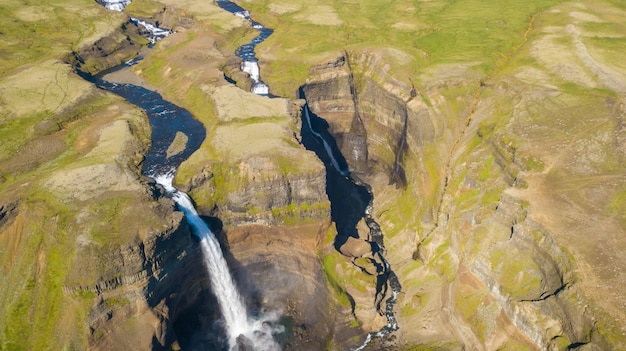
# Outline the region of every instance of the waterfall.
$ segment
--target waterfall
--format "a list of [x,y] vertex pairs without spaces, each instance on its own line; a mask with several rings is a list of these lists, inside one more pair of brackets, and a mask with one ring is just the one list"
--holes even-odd
[[[152,34],[146,38],[150,40],[152,46],[157,41],[171,34],[171,31],[164,29],[160,28],[156,26],[136,18],[131,17],[131,21],[137,25],[143,27]],[[131,2],[131,0],[95,0],[100,4],[109,10],[119,12],[123,11]]]
[[264,83],[260,79],[259,67],[257,61],[243,61],[241,64],[241,71],[248,73],[252,82],[252,92],[256,94],[263,95],[267,95],[269,92],[269,87]]
[[192,233],[200,239],[200,245],[204,258],[204,264],[211,278],[211,287],[217,298],[225,323],[226,330],[229,341],[230,350],[237,350],[240,344],[246,345],[243,349],[259,351],[275,351],[280,350],[280,346],[273,340],[272,333],[281,330],[273,330],[271,322],[276,316],[269,316],[264,320],[249,319],[244,302],[235,285],[220,247],[219,243],[208,226],[198,214],[189,196],[185,193],[177,190],[172,186],[173,172],[163,175],[154,176],[155,181],[162,185],[183,212],[191,228]]
[[[342,169],[337,158],[341,156],[340,152],[335,153],[329,142],[334,137],[329,133],[315,131],[311,115],[315,116],[310,110],[306,101],[302,109],[303,124],[301,131],[302,141],[306,148],[315,152],[329,170],[334,167],[338,172],[327,172],[327,192],[331,205],[331,217],[337,229],[337,234],[335,238],[335,247],[338,251],[343,242],[337,245],[337,241],[359,232],[356,224],[363,219],[370,230],[371,255],[382,263],[382,269],[377,272],[376,283],[375,305],[380,314],[384,314],[388,324],[378,331],[368,333],[363,343],[351,351],[361,351],[367,349],[374,338],[383,338],[399,329],[393,309],[401,289],[400,282],[384,256],[384,243],[382,230],[373,215],[373,196],[371,187],[357,178],[353,178],[347,170]],[[381,306],[384,301],[385,307],[384,312]],[[301,97],[306,98],[301,90]],[[330,165],[327,160],[326,154],[330,160]],[[320,142],[311,142],[316,139]]]
[[322,136],[322,135],[315,131],[312,126],[310,119],[308,106],[304,106],[303,111],[304,109],[304,115],[307,122],[307,126],[308,126],[310,131],[322,142],[327,153],[330,158],[333,165],[336,170],[342,175],[346,177],[349,177],[349,172],[341,168],[338,162],[335,157],[331,147],[328,143]]
[[[274,334],[285,334],[285,327],[278,322],[281,312],[275,311],[249,316],[243,298],[239,293],[232,277],[218,241],[208,226],[198,214],[190,197],[172,186],[172,180],[178,166],[199,148],[205,137],[205,127],[187,111],[166,101],[157,93],[144,88],[128,84],[119,84],[106,81],[100,76],[84,76],[84,78],[94,83],[99,87],[113,92],[125,98],[131,103],[145,110],[149,118],[152,131],[152,146],[144,160],[142,173],[152,178],[165,189],[166,195],[174,200],[177,206],[184,214],[193,234],[199,238],[205,267],[210,278],[212,290],[216,297],[223,317],[230,351],[278,351],[282,348],[274,339]],[[262,95],[268,95],[269,89],[260,79],[258,61],[254,55],[254,47],[268,37],[273,32],[250,18],[249,13],[231,2],[223,0],[218,0],[220,6],[249,21],[261,33],[250,43],[238,48],[238,55],[243,59],[242,70],[250,75],[253,85],[252,92]],[[185,150],[181,153],[168,158],[166,151],[178,131],[188,136],[189,140]],[[132,22],[143,27],[152,34],[148,37],[153,44],[172,32],[138,19],[131,18]],[[121,12],[132,0],[96,0],[108,9]],[[141,56],[124,63],[125,66],[131,66],[142,60]]]

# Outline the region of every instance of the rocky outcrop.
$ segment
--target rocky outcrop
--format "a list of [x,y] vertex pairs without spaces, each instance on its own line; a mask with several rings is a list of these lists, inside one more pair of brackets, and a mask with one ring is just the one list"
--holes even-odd
[[[420,268],[398,268],[400,282],[438,276],[455,282],[450,289],[428,291],[430,284],[427,279],[421,284],[404,284],[399,304],[406,309],[400,320],[402,339],[427,339],[440,332],[436,323],[431,325],[431,331],[402,331],[402,321],[412,324],[429,323],[435,318],[442,320],[441,328],[451,330],[460,344],[470,348],[493,349],[506,344],[524,344],[526,348],[558,350],[583,346],[593,349],[611,349],[596,323],[603,313],[593,309],[577,283],[575,259],[554,238],[554,234],[539,221],[527,217],[528,203],[502,190],[528,187],[517,174],[535,164],[518,155],[519,144],[505,134],[490,138],[491,129],[481,126],[467,130],[476,114],[486,114],[493,101],[487,96],[480,105],[477,99],[482,89],[469,73],[461,77],[449,77],[444,81],[424,81],[417,87],[397,81],[388,74],[377,52],[365,52],[326,61],[312,68],[303,91],[312,110],[326,121],[352,171],[371,184],[383,229],[401,233],[391,239],[391,263],[406,267],[406,247],[412,243],[418,248],[412,256],[426,265]],[[473,138],[488,138],[488,152],[481,148],[472,151],[491,160],[481,166],[479,161],[470,165],[463,162]],[[356,239],[351,238],[340,251],[349,257],[358,257],[365,250]],[[463,189],[474,189],[469,200],[450,196],[449,191],[459,192],[459,183]],[[409,229],[411,224],[398,222],[407,209],[419,221]],[[463,294],[468,294],[470,300],[481,296],[481,306],[462,302]],[[423,320],[411,319],[413,305],[422,309]],[[367,151],[362,151],[353,139],[366,136]],[[361,120],[366,132],[355,129],[355,119]],[[433,308],[446,311],[436,318]],[[483,186],[487,178],[490,182],[488,194]],[[434,297],[440,297],[439,307],[431,302]],[[388,184],[394,184],[402,190],[391,190]],[[450,92],[466,92],[451,98]],[[414,206],[410,211],[398,202]],[[417,203],[410,202],[409,197],[420,199]],[[369,272],[367,265],[360,268]]]
[[[591,343],[591,338],[594,333],[594,318],[587,310],[579,308],[586,303],[574,285],[575,280],[573,264],[569,255],[558,246],[547,229],[530,219],[519,215],[524,213],[518,199],[505,195],[501,199],[494,217],[487,220],[494,227],[509,228],[509,236],[501,239],[468,263],[469,270],[483,281],[519,330],[526,335],[541,349],[558,350],[564,345]],[[594,338],[595,347],[607,348],[606,342],[596,334]],[[514,257],[513,261],[504,257]]]
[[300,223],[323,220],[328,218],[329,205],[325,190],[325,176],[321,167],[305,172],[284,173],[274,158],[257,156],[242,160],[236,164],[213,164],[205,166],[202,172],[192,178],[189,185],[180,185],[201,200],[205,196],[210,196],[207,202],[199,205],[201,211],[218,217],[228,225],[256,224],[273,225]]
[[232,254],[230,263],[241,289],[252,303],[252,311],[262,308],[259,313],[264,314],[279,313],[291,328],[283,335],[286,339],[283,343],[283,350],[321,350],[334,343],[343,343],[347,341],[336,336],[352,333],[347,326],[351,317],[349,309],[339,304],[335,305],[333,293],[325,282],[325,276],[316,254],[321,248],[321,243],[330,223],[323,222],[308,225],[282,226],[267,226],[251,225],[229,228],[226,233],[228,240],[227,244]]
[[18,212],[19,202],[7,202],[9,203],[4,203],[0,205],[0,227],[11,225],[17,216]]
[[[385,81],[383,86],[373,78],[381,73],[376,66],[376,60],[365,54],[352,58],[359,67],[359,72],[353,72],[347,55],[322,63],[312,68],[303,90],[312,111],[325,118],[340,150],[353,170],[365,173],[379,171],[384,171],[390,179],[402,178],[402,159],[405,152],[419,150],[427,143],[442,135],[443,130],[436,130],[432,113],[423,102],[416,98],[416,89],[397,81]],[[364,143],[354,141],[364,137]],[[364,125],[365,131],[359,130]],[[355,123],[357,119],[363,123]],[[440,147],[445,148],[445,142]]]
[[[179,215],[172,218],[171,227],[163,233],[151,237],[144,241],[137,238],[132,244],[99,255],[87,246],[80,252],[91,259],[80,269],[82,274],[72,274],[83,278],[88,271],[104,260],[108,263],[105,271],[92,286],[74,285],[69,281],[63,289],[68,293],[78,295],[90,293],[94,295],[96,303],[92,309],[88,321],[90,333],[89,342],[90,348],[96,350],[132,347],[152,348],[170,344],[177,339],[171,326],[183,307],[171,301],[171,296],[186,296],[185,284],[174,278],[184,276],[200,280],[203,276],[202,271],[188,266],[202,267],[202,262],[197,253],[192,255],[194,245],[185,221]],[[132,321],[135,326],[131,332],[119,326]],[[128,339],[129,333],[134,333],[137,339]]]
[[81,49],[68,55],[65,61],[80,71],[93,75],[118,65],[139,55],[141,48],[149,43],[149,40],[145,37],[151,33],[144,28],[139,26],[134,22],[129,19],[109,35],[97,40],[94,44]]
[[[96,288],[103,286],[107,289],[96,296],[97,303],[92,309],[89,319],[91,348],[95,350],[130,348],[161,350],[168,350],[173,348],[196,349],[200,347],[204,349],[219,348],[223,341],[219,338],[224,332],[221,326],[213,322],[220,319],[220,313],[216,299],[211,290],[210,278],[205,268],[204,257],[188,229],[186,221],[182,220],[182,213],[176,213],[176,227],[148,242],[142,242],[119,253],[115,252],[112,256],[125,257],[138,264],[124,265],[118,258],[113,266],[126,275],[96,284]],[[83,287],[73,293],[80,294],[84,291]],[[133,327],[121,327],[129,324]]]
[[[325,194],[324,175],[321,171],[310,175],[287,175],[263,179],[262,175],[259,180],[254,176],[239,189],[228,194],[222,207],[223,211],[229,211],[235,216],[246,213],[250,210],[254,211],[269,212],[291,206],[297,208],[326,202]],[[240,163],[240,169],[245,168],[253,172],[258,171],[259,161],[263,162],[264,160],[252,159]],[[302,218],[323,218],[327,213],[317,213],[301,213]],[[241,220],[233,220],[239,223],[246,222]]]

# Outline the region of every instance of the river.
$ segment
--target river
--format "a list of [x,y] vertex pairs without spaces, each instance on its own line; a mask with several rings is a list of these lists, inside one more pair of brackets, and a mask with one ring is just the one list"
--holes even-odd
[[[275,331],[271,326],[280,327],[274,320],[264,320],[258,316],[249,316],[245,304],[236,287],[217,240],[207,225],[197,213],[190,198],[172,186],[172,179],[179,165],[200,147],[206,136],[205,127],[187,111],[164,100],[158,93],[135,85],[114,83],[103,80],[100,76],[88,78],[99,87],[117,94],[146,111],[152,128],[152,146],[145,158],[142,170],[143,174],[154,179],[165,189],[165,194],[176,202],[178,208],[184,212],[193,234],[199,238],[201,249],[205,257],[205,267],[211,277],[212,289],[220,306],[227,336],[226,343],[221,349],[251,349],[259,351],[273,351],[281,349],[272,336]],[[361,349],[374,337],[385,336],[398,328],[393,311],[396,296],[400,289],[400,284],[384,257],[384,248],[382,231],[371,215],[372,193],[367,185],[353,178],[350,174],[348,165],[336,146],[333,138],[323,126],[325,121],[311,112],[305,104],[302,111],[303,125],[301,133],[304,145],[315,152],[327,167],[327,192],[331,205],[331,216],[336,225],[338,233],[335,239],[335,248],[339,249],[349,236],[357,237],[356,224],[363,218],[370,229],[372,253],[382,264],[377,279],[375,300],[378,310],[386,315],[388,323],[383,330],[369,334]],[[242,59],[241,70],[249,74],[252,84],[251,92],[261,95],[269,95],[269,88],[261,79],[258,62],[253,49],[272,34],[272,30],[264,27],[250,17],[248,11],[229,1],[217,0],[217,4],[222,8],[247,20],[260,33],[252,41],[239,47],[235,53]],[[187,136],[187,141],[181,152],[168,157],[167,150],[179,133]],[[112,0],[110,9],[120,10],[130,2]],[[162,36],[167,34],[159,28],[149,28],[145,22],[134,20],[139,24]],[[126,65],[132,65],[138,61],[134,60]],[[155,34],[154,41],[160,38]]]

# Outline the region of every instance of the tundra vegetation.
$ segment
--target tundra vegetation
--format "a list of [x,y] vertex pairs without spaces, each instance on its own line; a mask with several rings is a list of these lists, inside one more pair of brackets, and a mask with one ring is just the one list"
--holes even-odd
[[[128,262],[112,263],[118,252],[133,252],[160,233],[172,231],[178,218],[169,205],[155,200],[140,173],[142,157],[149,146],[149,126],[144,113],[116,96],[100,91],[71,71],[72,54],[90,48],[104,37],[112,47],[129,36],[121,30],[130,15],[157,20],[177,31],[151,49],[133,71],[171,101],[187,109],[208,128],[206,141],[180,168],[174,182],[189,191],[203,214],[219,216],[227,226],[256,223],[286,226],[324,222],[330,208],[323,196],[275,204],[255,189],[309,179],[312,185],[324,177],[319,161],[298,143],[299,126],[297,92],[301,86],[342,76],[345,66],[319,73],[321,64],[344,56],[354,80],[368,140],[369,164],[359,176],[373,187],[375,216],[384,231],[387,257],[403,286],[395,309],[400,327],[392,344],[397,350],[524,349],[626,349],[626,258],[626,66],[622,56],[626,49],[626,4],[621,0],[429,1],[367,1],[246,0],[238,2],[275,33],[257,49],[262,75],[276,99],[245,93],[249,85],[232,52],[257,34],[248,24],[208,1],[170,0],[136,0],[122,13],[107,11],[92,0],[56,0],[40,3],[24,0],[8,0],[0,4],[0,308],[0,350],[97,349],[108,335],[142,335],[140,345],[150,345],[154,318],[130,291],[144,283],[141,269]],[[349,259],[332,249],[333,228],[320,232],[315,255],[333,293],[339,322],[351,330],[373,326],[364,316],[373,316],[372,277],[360,272]],[[387,100],[399,101],[409,115],[405,151],[395,149],[402,131]],[[329,119],[332,133],[343,134],[341,122],[333,121],[333,111],[321,108],[318,114]],[[404,184],[393,184],[390,170],[398,160],[406,176]],[[118,330],[102,326],[97,311],[110,311]],[[320,100],[339,101],[347,97],[339,90],[317,95]],[[92,73],[105,67],[92,59],[83,66]],[[333,340],[327,348],[358,344],[358,338],[349,342]],[[111,286],[110,281],[131,281],[127,286]],[[237,86],[225,82],[224,74],[235,81]]]

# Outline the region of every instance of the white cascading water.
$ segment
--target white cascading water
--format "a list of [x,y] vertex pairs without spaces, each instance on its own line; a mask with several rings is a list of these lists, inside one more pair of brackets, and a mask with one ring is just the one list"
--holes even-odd
[[[165,174],[151,174],[152,178],[163,187],[183,212],[191,228],[192,233],[200,239],[200,245],[204,258],[204,263],[210,276],[212,289],[217,299],[224,319],[226,332],[229,340],[230,351],[238,351],[239,343],[243,344],[246,350],[263,351],[281,351],[280,345],[273,339],[273,333],[282,333],[286,330],[282,325],[273,323],[280,317],[277,312],[268,313],[260,318],[248,318],[245,304],[235,285],[220,247],[219,243],[208,226],[199,216],[190,198],[186,193],[178,191],[172,185],[175,168]],[[253,82],[252,92],[265,95],[269,94],[269,88],[260,80],[259,67],[257,61],[244,61],[241,69],[249,74]],[[144,21],[134,18],[130,19],[136,24],[142,26],[152,34],[149,38],[152,44],[172,33],[168,30],[164,30]],[[132,0],[96,0],[108,9],[114,11],[122,11],[130,4]],[[238,14],[250,21],[249,12]],[[137,62],[141,57],[129,61],[125,64],[131,65]],[[256,30],[263,26],[255,25]]]
[[[152,35],[147,38],[151,41],[152,45],[157,41],[171,34],[171,31],[164,29],[160,28],[156,26],[136,18],[131,17],[131,21],[138,25],[142,26],[152,34]],[[109,10],[120,12],[124,10],[131,2],[131,0],[98,0],[96,1]]]
[[267,316],[266,321],[248,319],[245,305],[235,285],[220,247],[219,243],[207,225],[200,217],[195,209],[191,200],[187,194],[177,190],[172,186],[173,172],[154,177],[155,181],[163,186],[184,213],[193,233],[200,239],[200,246],[204,256],[204,262],[210,276],[212,288],[217,298],[223,316],[231,350],[236,350],[238,336],[243,335],[256,351],[278,351],[281,347],[272,339],[272,332],[281,332],[281,330],[272,330],[271,323],[265,322],[274,320],[277,316]]
[[171,34],[172,32],[166,29],[163,29],[151,24],[141,20],[131,17],[131,21],[138,25],[143,27],[151,33],[151,34],[148,38],[153,45],[156,41],[164,38]]
[[341,174],[346,177],[349,176],[349,172],[342,169],[335,158],[331,147],[323,137],[313,129],[310,119],[309,113],[309,109],[305,107],[304,110],[305,117],[308,126],[312,133],[320,140],[321,140],[327,153],[328,154],[335,169]]
[[254,61],[243,61],[241,64],[241,71],[248,73],[252,82],[252,92],[261,95],[265,95],[269,93],[269,87],[260,80],[260,74],[259,69],[258,62]]
[[100,0],[96,2],[98,2],[106,8],[113,11],[123,11],[125,7],[127,7],[131,2],[131,0]]
[[[251,92],[260,95],[269,95],[269,87],[265,83],[261,81],[260,76],[260,71],[257,59],[253,55],[251,56],[242,57],[243,61],[241,63],[240,69],[244,72],[249,74],[249,76],[252,81],[252,85]],[[263,26],[255,22],[251,19],[249,11],[245,10],[244,11],[234,12],[234,16],[235,15],[242,18],[246,20],[252,24],[253,28],[260,30],[264,28]],[[263,41],[258,39],[254,40],[260,40],[256,43]]]

